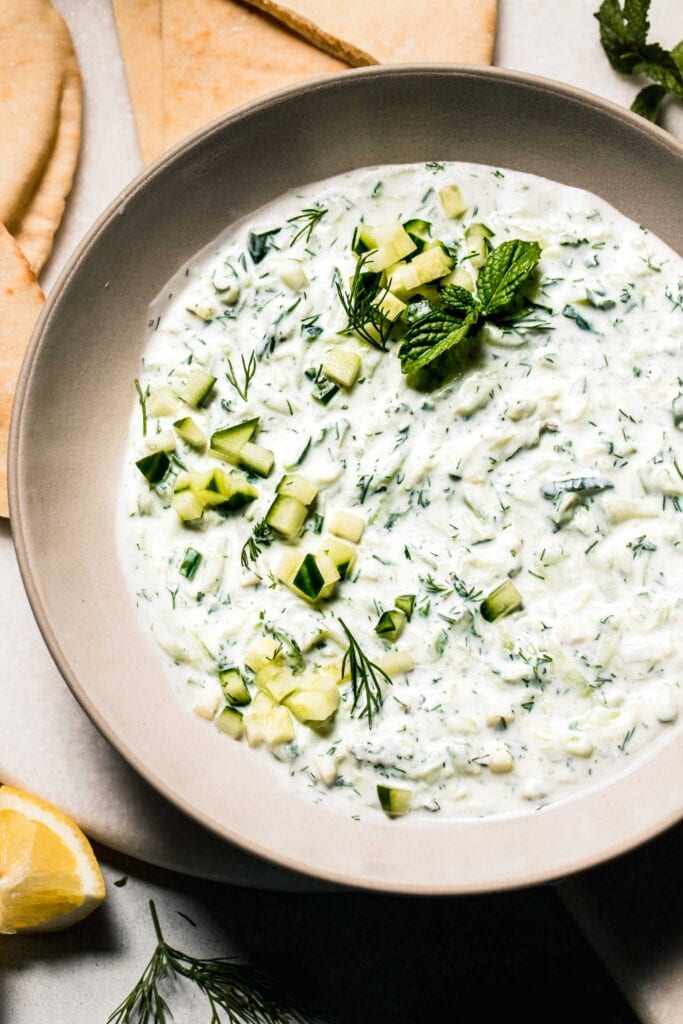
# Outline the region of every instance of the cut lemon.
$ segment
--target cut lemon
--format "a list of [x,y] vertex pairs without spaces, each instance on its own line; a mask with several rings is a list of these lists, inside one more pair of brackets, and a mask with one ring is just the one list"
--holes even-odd
[[87,838],[73,822],[53,806],[36,797],[9,786],[0,786],[0,934],[59,930],[84,918],[102,902],[105,896],[104,879]]

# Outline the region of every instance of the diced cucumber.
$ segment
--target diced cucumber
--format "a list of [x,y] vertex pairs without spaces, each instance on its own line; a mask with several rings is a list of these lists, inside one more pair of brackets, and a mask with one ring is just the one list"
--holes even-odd
[[191,371],[185,383],[178,389],[178,396],[189,405],[195,408],[200,408],[205,404],[216,382],[216,377],[198,368],[196,368]]
[[523,600],[521,595],[514,584],[510,579],[506,579],[493,590],[481,603],[480,608],[482,616],[486,621],[491,622],[498,618],[519,610],[523,607]]
[[255,640],[247,653],[245,660],[245,665],[255,673],[259,672],[267,666],[280,662],[281,646],[271,635],[264,635]]
[[338,578],[345,579],[348,575],[352,567],[356,554],[356,549],[344,541],[333,537],[326,537],[318,551],[319,555],[324,554],[330,559],[338,574]]
[[255,715],[251,712],[247,712],[243,717],[243,721],[246,738],[249,746],[254,748],[263,742],[264,738],[263,718]]
[[244,734],[244,722],[242,714],[233,707],[224,707],[215,720],[215,723],[221,731],[235,740],[241,740]]
[[246,442],[242,447],[238,456],[238,465],[243,468],[256,474],[262,477],[267,477],[273,469],[274,463],[274,453],[267,449],[251,442]]
[[240,286],[234,271],[224,265],[215,269],[212,276],[212,284],[214,288],[220,295],[221,301],[227,305],[234,305],[238,300],[240,293]]
[[347,510],[337,509],[330,516],[328,522],[328,527],[331,533],[340,538],[356,543],[360,541],[366,524],[363,518]]
[[135,462],[137,467],[150,484],[154,485],[162,482],[168,473],[171,465],[169,456],[164,450],[146,455]]
[[392,277],[391,284],[392,293],[402,300],[407,299],[411,294],[423,285],[447,275],[452,270],[452,260],[439,245],[424,251],[415,257],[411,262],[396,270]]
[[493,237],[493,232],[485,225],[481,223],[474,223],[469,225],[465,231],[465,238],[470,261],[471,265],[478,269],[482,267],[486,261],[488,255],[489,247],[486,240]]
[[679,394],[672,400],[672,416],[675,427],[680,428],[683,423],[683,394]]
[[384,317],[391,322],[395,322],[402,316],[406,309],[406,303],[400,299],[390,291],[386,291],[380,294],[376,304]]
[[300,532],[308,512],[307,506],[296,498],[283,494],[277,494],[274,499],[265,517],[266,523],[280,535],[289,540],[294,539]]
[[235,425],[221,428],[213,433],[210,440],[211,449],[226,460],[235,464],[241,450],[246,443],[250,442],[259,426],[259,418],[257,417]]
[[450,219],[457,219],[466,211],[467,205],[464,201],[459,186],[455,184],[451,184],[440,190],[439,197],[446,216]]
[[395,600],[395,604],[396,608],[402,611],[406,616],[408,621],[411,620],[416,600],[416,595],[400,595]]
[[204,510],[204,506],[192,490],[188,488],[178,492],[175,492],[171,500],[171,505],[174,510],[182,521],[187,522],[195,521],[201,518]]
[[174,414],[178,408],[179,404],[178,398],[169,387],[162,387],[147,399],[147,412],[149,416],[156,417],[166,417]]
[[301,553],[297,551],[288,551],[283,555],[280,563],[276,571],[276,576],[279,581],[289,586],[301,563],[302,559]]
[[184,417],[174,422],[173,426],[178,435],[188,444],[196,448],[203,447],[207,441],[206,437],[191,417]]
[[251,713],[256,717],[262,719],[271,713],[277,706],[276,702],[267,694],[263,690],[259,690],[255,695],[251,707]]
[[188,547],[185,551],[179,570],[180,574],[189,580],[193,579],[202,561],[202,554],[194,548]]
[[317,371],[307,371],[306,375],[314,381],[314,388],[312,394],[313,398],[324,405],[328,405],[329,403],[339,391],[339,386],[323,374],[322,367]]
[[370,245],[370,251],[364,262],[363,269],[372,272],[379,272],[408,255],[416,250],[416,244],[400,223],[390,223],[372,228],[364,224],[359,234],[359,238],[362,242]]
[[290,473],[282,477],[277,486],[277,493],[295,498],[307,507],[311,505],[317,496],[318,490],[317,486],[300,474]]
[[386,786],[381,784],[377,784],[377,793],[381,808],[390,816],[399,816],[404,815],[410,811],[412,799],[412,792],[408,789]]
[[322,371],[326,377],[342,387],[351,388],[357,379],[361,366],[361,360],[357,353],[346,347],[337,347],[326,354],[322,367]]
[[449,275],[441,280],[440,284],[453,284],[463,288],[470,292],[474,292],[474,281],[471,274],[462,267],[456,267]]
[[237,706],[244,706],[250,703],[251,698],[245,682],[239,669],[234,667],[219,672],[219,680],[226,700],[230,705]]
[[300,262],[295,260],[285,260],[280,267],[278,272],[281,282],[294,291],[298,291],[305,287],[308,283],[308,278]]
[[214,319],[217,314],[218,310],[214,302],[207,300],[205,297],[199,296],[191,300],[186,307],[187,311],[195,315],[204,321],[209,322]]
[[274,701],[281,703],[300,686],[297,679],[287,667],[276,665],[268,665],[257,674],[256,682],[259,687],[265,690]]
[[292,580],[292,586],[307,598],[312,601],[316,600],[325,585],[324,578],[314,555],[309,553],[304,558],[295,575]]
[[176,446],[176,436],[172,430],[162,430],[147,441],[147,448],[150,453],[157,452],[165,452],[169,453],[175,450]]
[[415,243],[416,247],[418,253],[422,251],[429,242],[431,238],[431,223],[419,218],[414,218],[404,222],[403,227]]
[[387,675],[391,677],[412,671],[415,667],[415,661],[412,652],[405,650],[400,651],[393,651],[383,657],[379,663],[380,667]]
[[265,742],[271,747],[285,743],[291,742],[295,737],[296,733],[294,724],[290,713],[286,707],[278,706],[263,719],[263,734]]
[[392,609],[383,613],[375,626],[375,632],[383,639],[392,642],[396,641],[402,633],[406,623],[407,617],[405,613],[398,609]]
[[320,690],[299,690],[287,698],[285,702],[286,706],[301,723],[318,723],[327,721],[337,711],[338,703],[331,696]]
[[205,506],[209,506],[221,513],[236,511],[255,500],[258,496],[256,489],[249,483],[244,475],[236,471],[226,472],[221,466],[192,478],[192,489],[199,499]]

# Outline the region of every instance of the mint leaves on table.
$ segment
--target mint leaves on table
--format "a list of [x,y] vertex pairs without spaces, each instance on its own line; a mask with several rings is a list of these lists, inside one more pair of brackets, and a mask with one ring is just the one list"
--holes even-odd
[[599,22],[601,43],[612,67],[621,74],[642,75],[652,80],[653,84],[644,87],[637,95],[631,107],[633,111],[654,122],[658,119],[662,103],[668,94],[683,101],[683,39],[670,52],[659,44],[647,41],[650,25],[648,19],[650,0],[624,0],[623,5],[617,0],[603,0],[598,11],[594,15]]
[[532,274],[541,256],[539,243],[514,239],[503,243],[491,251],[479,274],[476,295],[457,285],[445,285],[440,291],[437,303],[424,303],[424,312],[413,321],[404,336],[398,353],[403,373],[413,375],[447,355],[450,371],[462,372],[476,344],[477,335],[486,322],[509,321],[517,315],[516,305],[520,302],[522,289]]

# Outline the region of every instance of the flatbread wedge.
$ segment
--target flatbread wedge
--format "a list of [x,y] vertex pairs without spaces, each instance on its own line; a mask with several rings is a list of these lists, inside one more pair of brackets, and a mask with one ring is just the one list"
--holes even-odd
[[26,259],[15,241],[4,226],[0,223],[0,516],[8,517],[7,478],[7,456],[10,415],[20,366],[35,322],[44,302],[44,296]]
[[70,35],[63,21],[46,0],[0,0],[0,160],[0,220],[12,233],[18,226],[51,157],[57,136],[65,72],[68,64],[74,57]]
[[270,17],[232,0],[162,0],[162,13],[164,120],[164,148],[170,147],[191,132],[231,109],[272,90],[327,73],[342,70],[348,65],[312,45]]
[[492,58],[496,15],[496,0],[367,0],[246,0],[252,5],[272,15],[316,45],[355,66],[382,63],[426,62],[490,63]]
[[67,197],[72,187],[80,148],[82,116],[82,90],[80,74],[76,60],[73,56],[67,62],[61,99],[59,123],[53,151],[35,191],[14,230],[14,236],[36,274],[40,273],[52,250],[54,236],[61,222]]
[[113,0],[113,4],[142,157],[145,165],[163,153],[163,98],[161,0]]

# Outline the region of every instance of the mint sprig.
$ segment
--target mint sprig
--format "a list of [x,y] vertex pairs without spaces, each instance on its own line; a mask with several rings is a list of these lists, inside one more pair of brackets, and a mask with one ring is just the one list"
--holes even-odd
[[403,339],[399,352],[402,370],[406,375],[414,375],[428,366],[447,357],[449,371],[459,373],[463,371],[476,345],[477,336],[486,322],[509,318],[521,296],[521,290],[532,274],[541,256],[539,243],[514,239],[503,243],[491,251],[479,275],[476,296],[456,285],[446,285],[440,290],[438,302],[426,304],[426,312],[411,323]]
[[599,22],[601,43],[610,63],[615,70],[623,74],[640,75],[650,78],[653,84],[644,87],[637,95],[631,107],[633,111],[655,122],[659,119],[662,103],[668,94],[683,101],[683,40],[669,52],[657,42],[648,42],[650,0],[624,0],[623,5],[617,0],[604,0],[594,15]]

